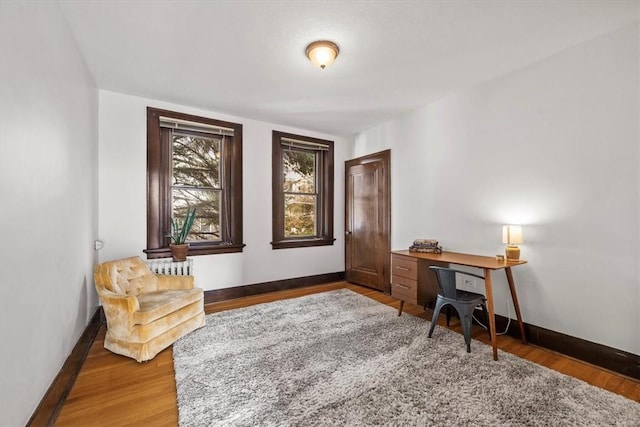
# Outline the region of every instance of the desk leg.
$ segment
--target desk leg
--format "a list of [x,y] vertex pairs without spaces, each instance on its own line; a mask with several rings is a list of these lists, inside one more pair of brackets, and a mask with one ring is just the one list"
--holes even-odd
[[524,326],[522,319],[518,300],[514,282],[512,272],[510,266],[505,269],[510,291],[516,314],[520,330],[522,342],[526,345],[527,343]]
[[484,268],[485,285],[489,323],[491,342],[492,347],[493,351],[493,359],[498,361],[497,346],[496,328],[495,321],[495,314],[492,291],[491,270]]

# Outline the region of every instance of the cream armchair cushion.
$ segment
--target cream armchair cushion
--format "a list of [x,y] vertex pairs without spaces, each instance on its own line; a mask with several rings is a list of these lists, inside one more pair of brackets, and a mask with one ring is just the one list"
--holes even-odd
[[152,359],[158,353],[181,337],[205,324],[203,290],[194,286],[194,276],[167,276],[154,274],[138,256],[125,259],[107,262],[97,266],[94,275],[96,288],[102,303],[107,323],[107,330],[104,345],[110,351],[133,358],[140,362]]

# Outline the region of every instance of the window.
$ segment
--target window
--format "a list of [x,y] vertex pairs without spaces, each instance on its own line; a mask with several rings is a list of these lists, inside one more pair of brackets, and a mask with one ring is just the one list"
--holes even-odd
[[196,219],[192,230],[187,240],[189,244],[189,255],[241,252],[243,247],[242,240],[242,126],[243,125],[147,107],[147,248],[145,252],[150,259],[171,256],[167,234],[171,231],[171,220],[184,218],[188,207],[196,208]]
[[330,141],[273,131],[272,147],[273,163],[272,179],[273,199],[273,238],[272,245],[274,249],[328,245],[333,245],[333,208],[334,164],[333,141]]

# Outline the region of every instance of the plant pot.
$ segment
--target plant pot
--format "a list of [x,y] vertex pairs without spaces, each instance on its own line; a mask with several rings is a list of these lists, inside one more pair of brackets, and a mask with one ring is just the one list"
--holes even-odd
[[189,245],[190,244],[178,244],[180,245],[173,244],[169,244],[172,253],[173,261],[179,262],[184,261],[186,261]]

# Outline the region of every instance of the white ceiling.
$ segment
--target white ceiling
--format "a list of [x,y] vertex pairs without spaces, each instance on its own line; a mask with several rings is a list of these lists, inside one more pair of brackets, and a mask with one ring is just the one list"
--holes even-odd
[[[351,135],[460,90],[507,73],[638,20],[639,1],[592,0],[416,1],[95,1],[61,0],[62,9],[99,88],[337,135]],[[332,66],[325,70],[314,67],[304,56],[306,44],[319,39],[333,40],[340,46],[340,55]]]

